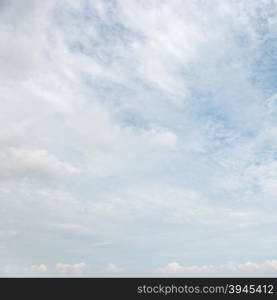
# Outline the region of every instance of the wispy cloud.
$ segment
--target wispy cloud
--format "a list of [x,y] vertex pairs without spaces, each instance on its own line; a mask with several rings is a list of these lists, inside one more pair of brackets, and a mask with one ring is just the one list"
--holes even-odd
[[[58,271],[48,267],[62,261],[58,268],[66,273],[75,268],[72,262],[85,261],[87,267],[93,254],[96,269],[102,270],[109,261],[115,262],[110,269],[122,268],[134,276],[150,272],[152,265],[162,265],[164,261],[191,261],[192,265],[207,265],[218,266],[227,261],[263,261],[269,258],[274,262],[276,241],[276,184],[277,180],[276,157],[277,150],[276,109],[276,54],[277,10],[274,1],[180,1],[85,0],[87,1],[53,0],[42,3],[32,0],[25,0],[24,5],[19,1],[2,1],[0,13],[0,93],[1,101],[0,124],[0,196],[1,242],[5,247],[1,250],[5,261],[22,266],[40,266],[42,260],[51,275]],[[182,271],[185,266],[174,263],[165,267]],[[198,263],[199,256],[205,261]]]

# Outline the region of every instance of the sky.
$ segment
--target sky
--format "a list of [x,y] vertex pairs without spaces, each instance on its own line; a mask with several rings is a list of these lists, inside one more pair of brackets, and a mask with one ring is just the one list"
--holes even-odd
[[0,0],[0,277],[7,277],[208,277],[277,276],[277,80],[277,0],[158,0],[47,0]]

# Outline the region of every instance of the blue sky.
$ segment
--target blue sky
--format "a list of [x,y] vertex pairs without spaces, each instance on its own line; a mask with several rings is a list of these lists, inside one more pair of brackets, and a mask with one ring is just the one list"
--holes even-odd
[[0,122],[0,276],[190,276],[277,276],[276,200],[277,196],[277,130],[276,126],[277,16],[277,1],[211,1],[81,0],[17,1],[1,0],[0,5],[0,97],[1,101]]

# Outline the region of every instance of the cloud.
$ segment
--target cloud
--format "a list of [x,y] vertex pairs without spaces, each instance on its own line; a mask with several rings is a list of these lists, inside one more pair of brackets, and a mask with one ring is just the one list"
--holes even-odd
[[6,175],[8,179],[17,177],[20,178],[25,178],[42,179],[44,176],[44,179],[51,178],[63,177],[74,174],[78,174],[79,170],[71,165],[70,163],[58,161],[56,157],[48,153],[44,150],[29,150],[17,148],[8,148],[7,150],[0,153],[0,162],[2,167],[5,171],[4,176]]
[[[149,269],[150,264],[160,265],[168,257],[175,261],[196,261],[199,257],[216,258],[214,269],[223,261],[262,261],[267,257],[273,257],[276,244],[276,80],[276,8],[271,1],[203,1],[193,0],[186,3],[180,0],[164,1],[99,1],[50,0],[42,3],[32,0],[25,0],[23,6],[22,1],[5,1],[0,11],[0,87],[1,101],[0,124],[0,200],[1,238],[6,247],[2,250],[5,261],[24,266],[38,266],[41,258],[48,267],[58,262],[89,261],[92,253],[97,267],[103,261],[114,261],[123,266],[130,264],[134,276]],[[74,274],[74,265],[59,263],[60,274]],[[185,267],[176,263],[166,268],[179,270]],[[103,247],[99,241],[109,241],[109,247]],[[130,256],[121,256],[127,250]],[[99,273],[103,274],[103,267],[99,267]]]
[[121,273],[125,270],[124,269],[119,267],[114,264],[110,263],[111,264],[108,264],[106,268],[105,267],[104,272],[111,274],[114,274]]
[[25,267],[23,270],[24,272],[29,273],[44,272],[46,272],[48,270],[46,265],[42,264],[40,265],[32,265],[28,267]]
[[48,267],[44,264],[43,264],[38,265],[19,266],[13,265],[7,265],[1,268],[0,270],[0,274],[4,276],[4,277],[8,276],[9,277],[38,277],[45,276],[49,275],[48,271]]
[[150,139],[150,145],[157,149],[161,148],[165,148],[172,149],[176,148],[177,144],[177,137],[174,133],[167,130],[161,131],[149,130],[151,131],[145,132],[145,136],[144,134],[146,140]]
[[262,274],[276,274],[277,270],[277,260],[267,260],[260,263],[247,262],[243,263],[235,263],[231,262],[226,264],[220,265],[203,265],[187,266],[183,266],[177,263],[169,263],[164,267],[155,269],[154,272],[163,275],[171,275],[178,274],[181,276],[188,276],[192,277],[197,276],[250,276],[259,276]]
[[186,269],[178,263],[174,262],[171,263],[167,264],[165,267],[161,268],[157,268],[155,271],[155,272],[163,274],[181,273]]
[[108,264],[104,267],[96,268],[98,267],[92,267],[83,262],[80,263],[72,264],[57,263],[54,268],[48,267],[45,264],[29,265],[22,266],[13,264],[14,265],[8,265],[1,267],[0,271],[3,276],[22,277],[38,277],[42,276],[49,277],[55,276],[64,277],[94,276],[115,276],[120,274],[126,270],[112,263]]
[[82,262],[81,263],[73,264],[69,264],[57,263],[56,266],[56,271],[61,275],[68,276],[66,275],[73,276],[80,276],[82,275],[85,268],[86,268],[86,264]]

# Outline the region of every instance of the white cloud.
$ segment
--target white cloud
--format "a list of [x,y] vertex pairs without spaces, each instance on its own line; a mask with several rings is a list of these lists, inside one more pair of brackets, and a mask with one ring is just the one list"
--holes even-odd
[[110,263],[111,264],[108,264],[106,268],[105,267],[104,272],[111,274],[114,274],[121,273],[125,270],[124,269],[119,267],[114,264]]
[[217,224],[221,224],[221,229],[226,230],[229,228],[236,228],[258,224],[257,220],[258,216],[262,219],[262,214],[259,209],[250,208],[246,205],[239,208],[232,203],[219,203],[215,206],[210,204],[210,200],[198,191],[187,188],[180,188],[172,185],[162,184],[152,181],[151,184],[144,183],[143,185],[131,185],[127,188],[114,190],[110,193],[105,193],[100,196],[98,200],[90,203],[87,207],[89,213],[105,217],[108,222],[112,220],[129,222],[131,220],[139,220],[142,216],[145,218],[158,218],[160,225],[164,224],[187,225],[195,226],[196,225],[211,228]]
[[[180,67],[194,60],[198,53],[197,49],[200,42],[202,34],[201,29],[191,23],[190,13],[193,13],[191,3],[187,3],[186,8],[185,15],[181,15],[179,11],[182,7],[181,3],[176,0],[172,6],[168,3],[158,4],[159,10],[156,2],[152,1],[142,3],[119,1],[121,21],[130,29],[142,36],[142,38],[134,42],[131,49],[137,63],[137,68],[138,72],[143,79],[148,81],[156,87],[176,96],[186,92],[186,87],[179,76]],[[163,22],[166,18],[167,22]]]
[[170,263],[164,267],[155,269],[154,272],[166,275],[177,273],[180,275],[193,277],[194,276],[239,276],[258,276],[262,274],[277,274],[277,260],[267,260],[260,263],[247,262],[243,263],[234,263],[232,262],[220,265],[201,265],[187,266],[183,266],[177,263]]
[[76,276],[80,276],[83,274],[85,267],[86,269],[86,264],[82,262],[81,263],[73,264],[69,264],[57,263],[56,266],[56,270],[59,274],[63,275]]
[[41,264],[39,265],[17,266],[15,265],[7,265],[1,268],[0,267],[0,272],[3,273],[3,276],[6,276],[11,277],[9,276],[16,277],[38,277],[45,276],[49,275],[48,271],[48,267],[44,264]]
[[168,263],[165,267],[159,268],[156,269],[155,272],[163,274],[168,274],[181,273],[183,272],[185,268],[178,263],[174,262],[170,263]]
[[48,153],[44,150],[30,150],[19,148],[12,148],[12,147],[0,153],[0,163],[2,167],[5,171],[4,176],[15,178],[16,176],[24,178],[25,177],[31,177],[40,179],[42,176],[49,177],[54,177],[65,176],[73,174],[78,174],[79,170],[67,162],[63,162],[59,161],[56,157]]
[[23,270],[24,272],[29,273],[44,272],[46,272],[48,270],[46,265],[42,264],[40,265],[32,265],[28,267],[25,267]]
[[[210,256],[211,252],[206,253],[207,245],[223,260],[245,258],[249,251],[259,259],[274,254],[273,232],[276,224],[275,207],[276,185],[276,86],[275,79],[276,8],[268,1],[190,1],[186,3],[180,0],[164,1],[99,1],[50,0],[42,2],[27,0],[23,1],[5,1],[0,11],[0,87],[1,101],[0,124],[0,201],[1,237],[5,243],[5,260],[32,264],[29,257],[46,254],[46,265],[54,264],[70,252],[72,244],[78,245],[79,253],[73,251],[78,262],[93,251],[96,261],[116,261],[123,265],[118,245],[136,255],[137,251],[145,257],[162,257],[166,254],[178,261],[183,261],[183,244],[187,246],[188,258],[194,260],[196,255]],[[73,273],[75,265],[59,264],[61,274]],[[93,245],[102,240],[111,242],[111,246],[104,249]],[[199,244],[187,245],[187,240],[194,239],[200,235]],[[17,232],[24,232],[24,238],[8,239]],[[166,267],[180,270],[181,266],[176,263]],[[137,261],[146,269],[149,261]],[[166,243],[173,246],[165,251],[162,246]],[[65,257],[66,261],[72,262],[72,257]],[[237,255],[231,249],[239,248]],[[262,239],[264,243],[254,244]]]
[[162,148],[175,149],[177,145],[177,136],[172,132],[167,130],[163,131],[159,131],[152,130],[145,132],[144,136],[145,136],[146,141],[148,141],[150,145],[157,149]]

